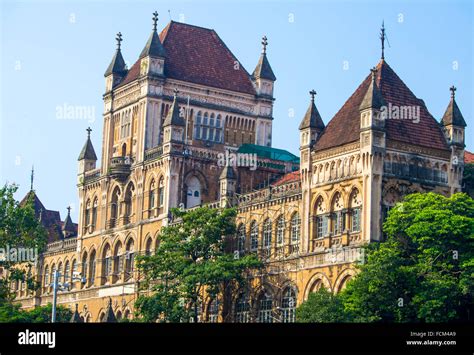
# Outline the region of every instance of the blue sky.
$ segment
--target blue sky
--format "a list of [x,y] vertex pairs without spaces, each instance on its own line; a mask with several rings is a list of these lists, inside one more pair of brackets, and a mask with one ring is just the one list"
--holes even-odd
[[[77,192],[76,183],[77,157],[85,140],[87,126],[91,125],[94,146],[99,157],[101,149],[104,82],[103,74],[115,50],[115,35],[119,30],[123,33],[122,52],[129,66],[136,60],[150,33],[152,12],[156,10],[160,13],[158,26],[160,31],[171,19],[214,29],[249,72],[253,71],[261,51],[261,38],[265,33],[269,42],[267,54],[276,76],[273,136],[273,146],[298,153],[298,125],[309,103],[308,91],[313,88],[317,91],[316,104],[326,123],[338,110],[380,58],[379,28],[384,19],[390,47],[386,46],[385,59],[417,96],[423,99],[433,116],[440,119],[449,101],[449,88],[453,83],[457,88],[456,99],[467,122],[467,149],[474,150],[474,127],[471,120],[474,102],[473,77],[473,4],[468,1],[192,1],[103,1],[4,1],[0,6],[0,68],[0,183],[16,182],[20,187],[16,198],[21,198],[28,191],[31,166],[35,164],[35,189],[47,208],[60,211],[63,219],[68,205],[73,205],[73,219],[77,220]],[[82,106],[94,113],[93,119],[88,116],[81,119],[61,119],[57,110],[68,105]]]

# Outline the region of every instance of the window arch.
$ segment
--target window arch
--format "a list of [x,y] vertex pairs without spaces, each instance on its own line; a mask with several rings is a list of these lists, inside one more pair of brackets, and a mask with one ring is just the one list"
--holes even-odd
[[50,281],[50,283],[54,283],[56,271],[56,266],[54,263],[51,268]]
[[98,199],[99,198],[95,197],[92,206],[92,215],[91,230],[94,231],[96,227],[97,223],[97,213],[98,203]]
[[246,233],[245,226],[242,222],[238,227],[237,232],[237,249],[240,255],[244,254],[245,253],[245,249]]
[[149,256],[150,254],[151,256],[152,250],[152,239],[153,238],[149,237],[146,242],[145,247],[145,255]]
[[114,280],[112,281],[117,282],[120,278],[120,277],[123,271],[123,261],[124,257],[122,247],[122,243],[119,241],[115,246],[114,250],[113,261],[113,270]]
[[57,282],[61,284],[63,279],[64,274],[63,269],[63,263],[61,262],[59,262],[58,267],[58,278]]
[[328,223],[329,217],[326,210],[323,199],[321,196],[317,199],[315,206],[315,212],[314,212],[316,216],[315,219],[315,238],[322,238],[328,235]]
[[[87,280],[88,274],[88,257],[87,253],[84,253],[82,260],[81,267],[82,268],[81,272],[81,276],[82,278],[86,278],[86,282],[90,280]],[[83,288],[85,285],[85,283],[83,282],[81,284]]]
[[158,187],[158,204],[159,212],[161,213],[163,212],[164,202],[164,179],[162,176],[159,180]]
[[337,191],[332,200],[331,209],[332,213],[331,218],[331,231],[333,235],[339,235],[343,232],[345,225],[345,214],[343,211],[343,200],[341,194]]
[[78,269],[78,264],[76,259],[75,258],[72,262],[71,272],[71,276],[70,280],[71,284],[71,288],[74,288],[75,282],[75,275],[77,275]]
[[285,224],[285,220],[283,215],[279,216],[276,223],[276,242],[278,246],[280,246],[284,244]]
[[148,208],[150,212],[150,217],[154,216],[153,215],[153,210],[155,207],[156,202],[155,201],[155,188],[156,188],[154,179],[152,179],[149,189],[149,204]]
[[134,247],[134,243],[133,239],[131,239],[127,242],[126,249],[126,258],[125,264],[126,262],[125,273],[125,277],[127,280],[133,277],[134,264],[135,258]]
[[250,228],[250,250],[252,251],[256,251],[258,248],[258,226],[256,220],[252,221]]
[[257,322],[262,323],[272,323],[273,321],[272,311],[273,307],[273,299],[271,295],[267,292],[262,292],[262,293],[259,298],[257,304],[258,308],[257,317]]
[[89,260],[89,285],[92,286],[93,286],[95,282],[96,270],[96,252],[94,249],[91,253]]
[[70,262],[68,261],[67,260],[65,264],[64,273],[63,282],[65,283],[69,283],[70,279]]
[[89,228],[91,224],[91,201],[89,198],[86,203],[85,216],[85,224],[86,230],[89,230]]
[[49,266],[47,266],[49,265],[45,266],[44,271],[44,275],[43,273],[44,279],[44,287],[49,287]]
[[101,283],[103,284],[109,282],[108,277],[112,275],[112,254],[111,249],[109,244],[106,244],[102,254],[102,274]]
[[358,232],[360,231],[361,223],[361,207],[362,203],[360,194],[359,193],[358,189],[355,188],[351,193],[349,202],[350,204],[350,226],[351,232]]
[[114,227],[116,225],[116,221],[118,217],[119,200],[120,194],[120,190],[118,186],[113,190],[110,211],[110,227]]
[[249,300],[248,295],[247,293],[241,293],[237,299],[236,301],[235,308],[235,321],[238,323],[249,323],[250,321],[250,304]]
[[301,230],[301,220],[298,212],[295,212],[292,216],[291,221],[290,242],[290,253],[294,253],[299,251],[299,246]]
[[126,192],[125,190],[124,203],[125,207],[124,216],[125,217],[124,224],[126,224],[132,222],[132,218],[134,215],[134,200],[133,202],[135,188],[132,182],[127,187]]
[[264,221],[263,226],[263,247],[265,255],[265,257],[269,257],[271,252],[272,236],[272,224],[271,220],[268,218]]
[[282,304],[282,322],[286,323],[290,323],[295,322],[296,304],[296,292],[293,287],[288,287],[283,291]]

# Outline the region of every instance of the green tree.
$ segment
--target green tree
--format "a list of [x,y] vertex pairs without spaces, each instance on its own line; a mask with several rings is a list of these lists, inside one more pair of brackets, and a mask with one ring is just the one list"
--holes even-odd
[[463,172],[463,192],[467,193],[471,198],[474,198],[474,163],[468,163],[470,164],[465,164]]
[[145,278],[142,288],[151,291],[150,296],[140,296],[136,303],[138,314],[145,321],[176,322],[193,320],[197,322],[200,307],[203,303],[203,294],[215,297],[239,288],[245,284],[247,274],[250,270],[263,266],[256,256],[250,255],[235,257],[230,247],[230,243],[235,233],[235,221],[236,213],[235,209],[212,209],[203,207],[188,211],[172,210],[175,222],[161,229],[159,237],[160,244],[154,255],[137,257],[137,264]]
[[[14,199],[14,194],[17,190],[17,186],[13,185],[4,185],[0,190],[0,252],[3,254],[8,250],[24,248],[32,248],[37,250],[37,255],[44,249],[47,239],[47,233],[36,216],[32,206],[33,201],[28,200],[26,204],[22,205]],[[8,255],[1,255],[4,257],[0,260],[0,266],[4,271],[4,278],[0,279],[0,305],[4,302],[13,302],[14,296],[10,291],[9,285],[13,281],[22,281],[27,283],[28,289],[35,289],[37,285],[30,274],[24,271],[32,267],[32,262],[27,263],[10,259]]]
[[296,321],[302,323],[331,323],[344,322],[348,320],[344,311],[343,305],[339,296],[334,294],[322,286],[318,291],[310,293],[308,300],[300,305],[296,310]]
[[[18,303],[3,302],[5,303],[0,304],[0,323],[47,323],[51,321],[52,306],[50,303],[46,306],[36,307],[32,310],[27,311],[20,308],[22,306]],[[69,322],[72,316],[73,312],[69,309],[63,306],[57,306],[56,322],[61,323],[65,323]]]

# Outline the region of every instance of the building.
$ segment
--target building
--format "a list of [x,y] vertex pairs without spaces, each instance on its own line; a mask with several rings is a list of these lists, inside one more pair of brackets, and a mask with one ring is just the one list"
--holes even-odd
[[[256,253],[265,261],[266,272],[254,277],[249,288],[227,300],[228,308],[220,300],[208,300],[201,309],[203,321],[269,322],[294,321],[294,308],[322,285],[338,293],[355,273],[353,265],[361,255],[364,243],[383,241],[381,225],[388,210],[406,194],[418,191],[433,191],[447,195],[460,191],[464,157],[464,131],[466,124],[455,100],[455,87],[451,88],[451,97],[445,115],[437,120],[429,112],[423,101],[415,96],[382,57],[334,117],[326,123],[317,110],[315,92],[311,90],[309,106],[300,126],[300,157],[272,147],[274,73],[267,57],[267,38],[262,39],[263,48],[253,74],[248,73],[213,30],[171,21],[158,35],[156,12],[152,31],[138,59],[130,68],[126,67],[121,52],[122,34],[117,34],[117,49],[105,74],[104,115],[101,163],[99,167],[88,128],[87,140],[78,158],[79,224],[77,236],[50,243],[35,270],[43,287],[34,294],[17,294],[25,307],[52,302],[51,271],[60,269],[63,282],[69,281],[69,289],[58,294],[58,303],[77,308],[80,318],[87,322],[103,321],[110,318],[111,309],[117,319],[132,317],[140,276],[133,266],[136,253],[149,253],[159,246],[159,230],[169,222],[169,209],[173,207],[190,208],[205,204],[213,208],[236,206],[238,210],[235,252]],[[228,164],[233,159],[241,164]]]

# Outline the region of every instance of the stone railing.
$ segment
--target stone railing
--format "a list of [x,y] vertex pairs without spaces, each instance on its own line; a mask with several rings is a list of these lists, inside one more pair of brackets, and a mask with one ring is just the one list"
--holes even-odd
[[47,253],[61,251],[73,250],[76,248],[77,244],[77,238],[69,238],[67,239],[61,240],[51,243],[47,244],[46,251]]
[[148,149],[145,152],[145,160],[151,160],[159,158],[163,153],[163,146],[161,145],[156,147]]
[[278,186],[272,186],[256,191],[237,196],[238,205],[243,207],[249,205],[269,201],[273,199],[285,197],[295,195],[301,193],[301,182],[299,181],[289,183]]
[[97,169],[96,169],[85,172],[84,177],[84,181],[85,183],[90,182],[100,177],[100,168],[99,168]]

